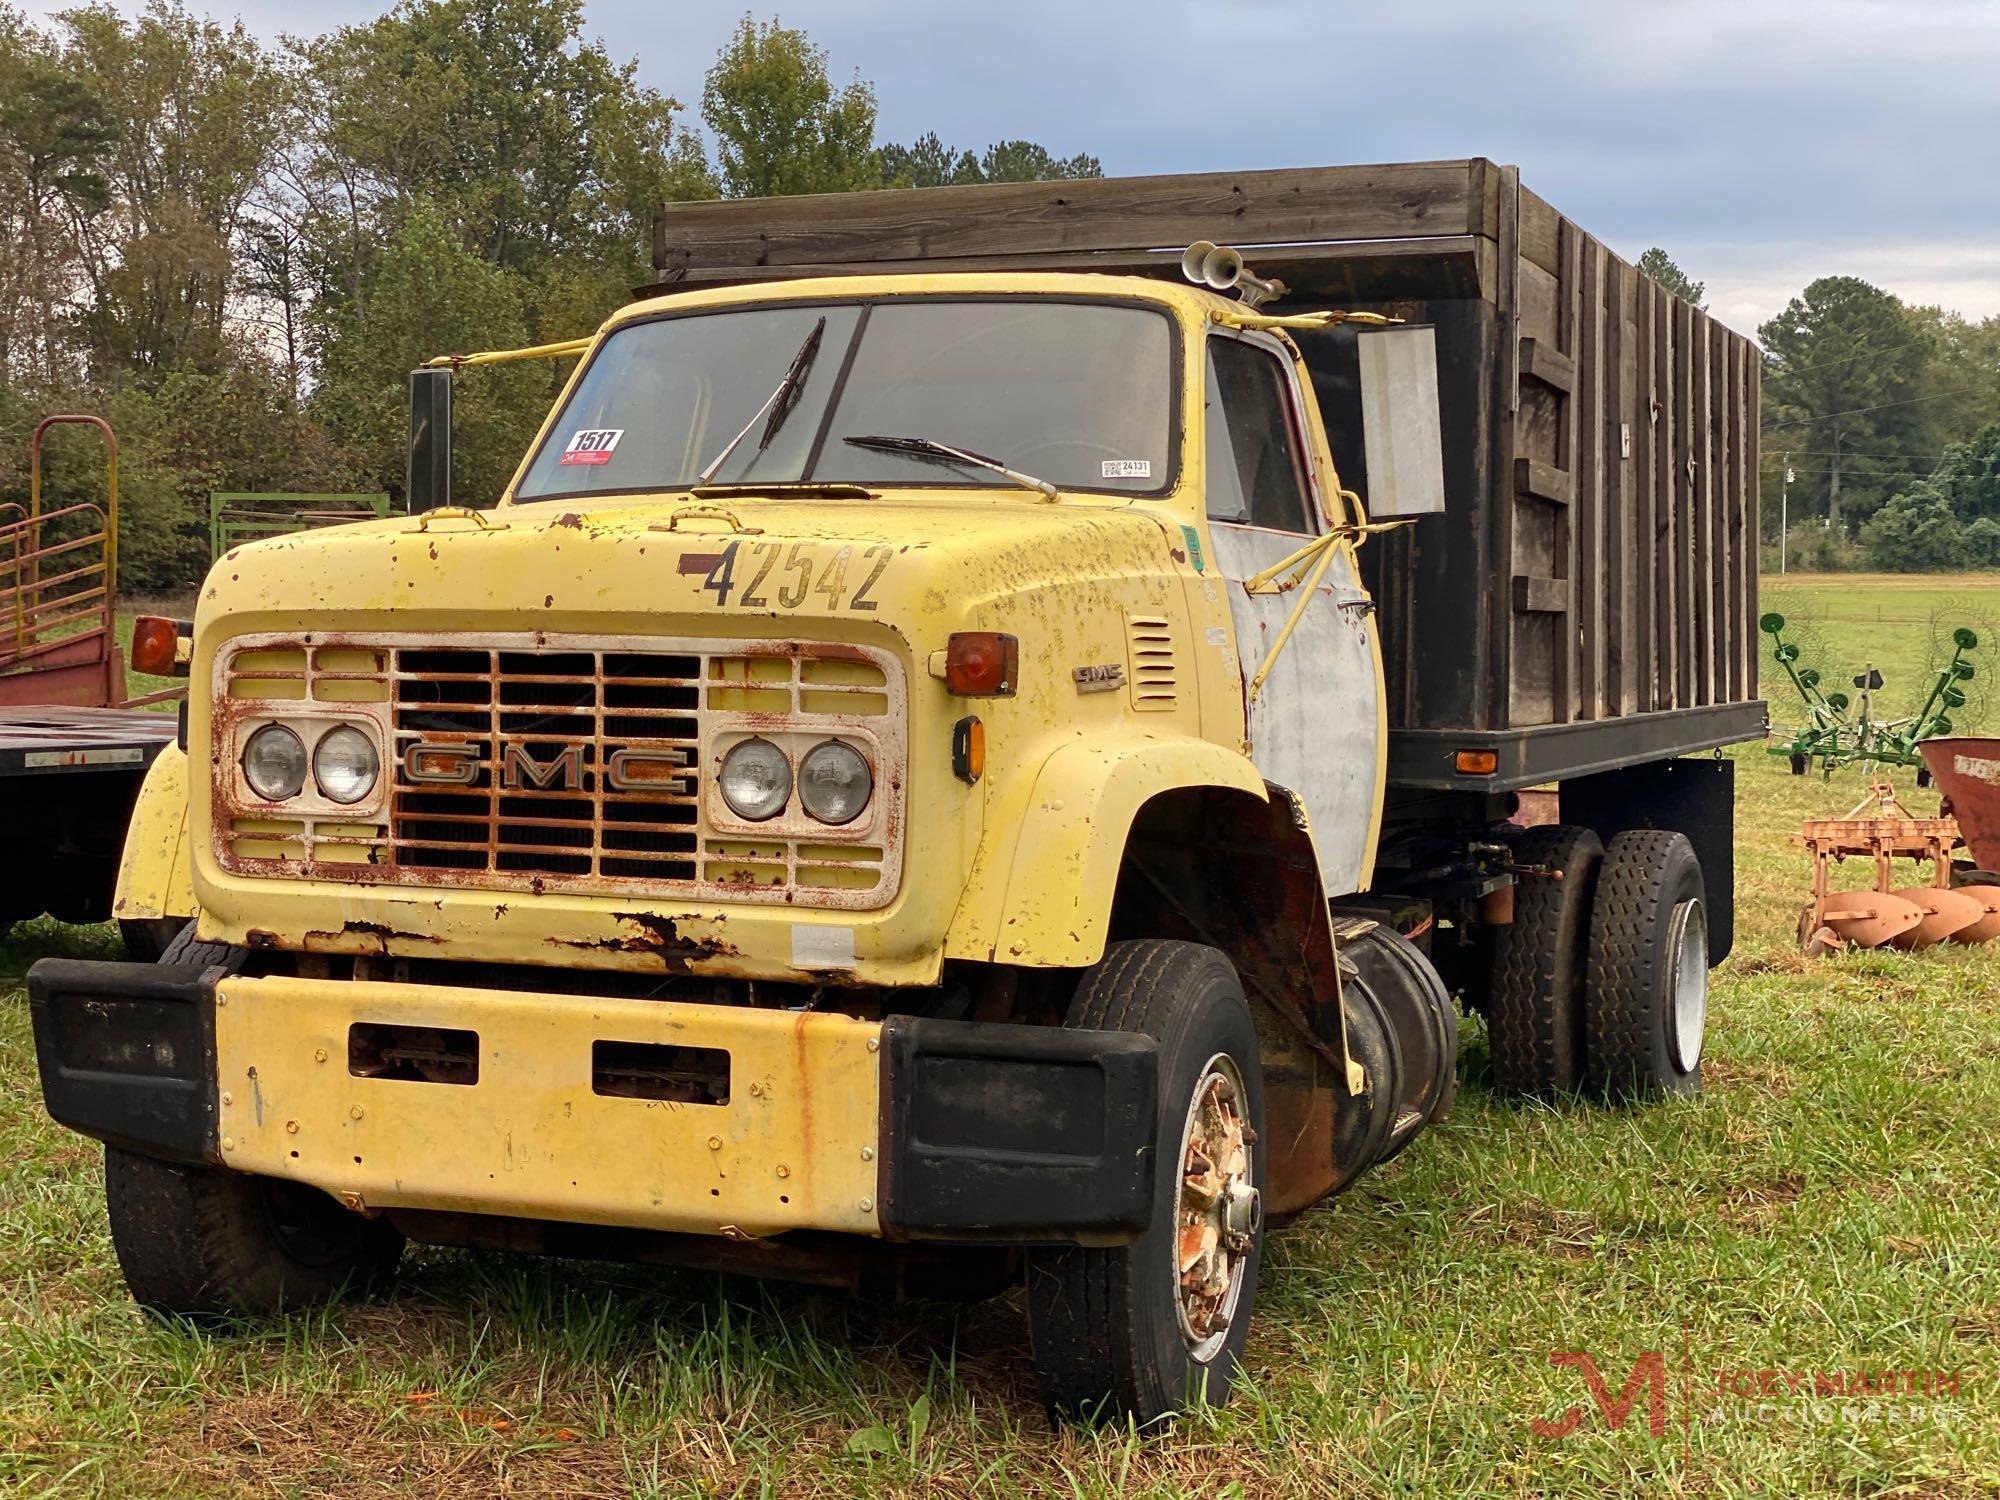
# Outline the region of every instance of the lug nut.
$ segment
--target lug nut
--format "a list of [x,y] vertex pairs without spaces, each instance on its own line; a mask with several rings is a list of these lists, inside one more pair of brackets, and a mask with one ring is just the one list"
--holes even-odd
[[355,1120],[363,1119],[363,1111],[360,1106],[356,1105],[350,1108],[350,1117]]
[[717,1151],[721,1149],[723,1142],[719,1136],[710,1136],[707,1143],[710,1150]]
[[316,1048],[314,1052],[314,1058],[315,1062],[320,1063],[326,1062],[328,1057],[327,1051],[323,1048]]
[[782,1179],[790,1177],[789,1165],[781,1164],[776,1167],[776,1175]]
[[288,1120],[285,1125],[285,1129],[288,1134],[296,1134],[299,1130],[299,1126],[297,1120]]

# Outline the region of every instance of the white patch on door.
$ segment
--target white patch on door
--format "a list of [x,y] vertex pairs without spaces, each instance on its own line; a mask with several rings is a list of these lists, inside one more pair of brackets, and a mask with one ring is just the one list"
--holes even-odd
[[[1343,895],[1358,889],[1369,851],[1368,836],[1382,791],[1377,779],[1379,718],[1373,650],[1352,609],[1368,599],[1345,548],[1338,551],[1299,615],[1293,634],[1275,659],[1256,701],[1246,706],[1252,761],[1267,781],[1294,791],[1308,812],[1328,895]],[[1228,581],[1235,649],[1245,685],[1263,667],[1300,598],[1296,589],[1249,595],[1242,583],[1296,551],[1304,537],[1222,523],[1210,528],[1217,570]]]

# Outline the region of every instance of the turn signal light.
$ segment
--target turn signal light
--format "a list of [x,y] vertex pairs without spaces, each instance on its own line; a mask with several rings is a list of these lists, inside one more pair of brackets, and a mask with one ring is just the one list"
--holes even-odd
[[985,755],[985,736],[983,722],[976,716],[966,716],[954,725],[952,743],[952,765],[955,776],[969,784],[976,784],[983,774]]
[[130,667],[141,673],[157,676],[187,676],[189,671],[189,659],[182,649],[182,641],[191,641],[192,624],[164,617],[140,616],[135,620],[130,653]]
[[1460,774],[1475,775],[1494,774],[1498,769],[1498,753],[1491,750],[1459,750],[1454,757],[1455,770]]
[[949,691],[958,696],[1011,696],[1015,695],[1018,672],[1018,641],[1013,635],[991,632],[957,632],[948,637],[944,678]]

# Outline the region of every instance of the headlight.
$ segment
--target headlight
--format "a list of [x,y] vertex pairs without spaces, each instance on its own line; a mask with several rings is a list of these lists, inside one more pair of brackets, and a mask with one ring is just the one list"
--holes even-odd
[[242,754],[242,769],[249,787],[263,800],[274,802],[287,800],[297,795],[303,787],[307,766],[305,747],[297,734],[282,725],[267,724],[254,732],[246,741]]
[[850,745],[836,741],[827,741],[810,750],[801,762],[798,776],[800,799],[808,813],[822,823],[841,826],[854,820],[866,806],[872,792],[872,776],[866,759]]
[[339,726],[329,731],[319,740],[312,757],[313,774],[320,790],[330,800],[344,805],[360,802],[374,791],[379,775],[379,760],[372,738],[361,730],[351,726]]
[[765,821],[782,811],[789,797],[792,784],[791,766],[783,752],[771,741],[750,738],[734,746],[724,757],[720,773],[720,788],[725,801],[738,816],[748,821]]

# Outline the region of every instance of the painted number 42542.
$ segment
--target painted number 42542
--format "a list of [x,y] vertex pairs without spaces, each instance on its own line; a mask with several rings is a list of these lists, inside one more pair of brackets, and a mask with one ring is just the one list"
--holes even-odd
[[[865,548],[856,560],[854,547],[841,547],[828,558],[815,558],[810,544],[770,542],[744,543],[732,540],[712,565],[700,587],[715,594],[718,605],[739,607],[749,609],[770,609],[773,599],[780,609],[798,609],[811,594],[824,596],[827,608],[874,612],[879,605],[870,595],[886,569],[895,549],[883,543]],[[858,581],[849,594],[851,567]]]

